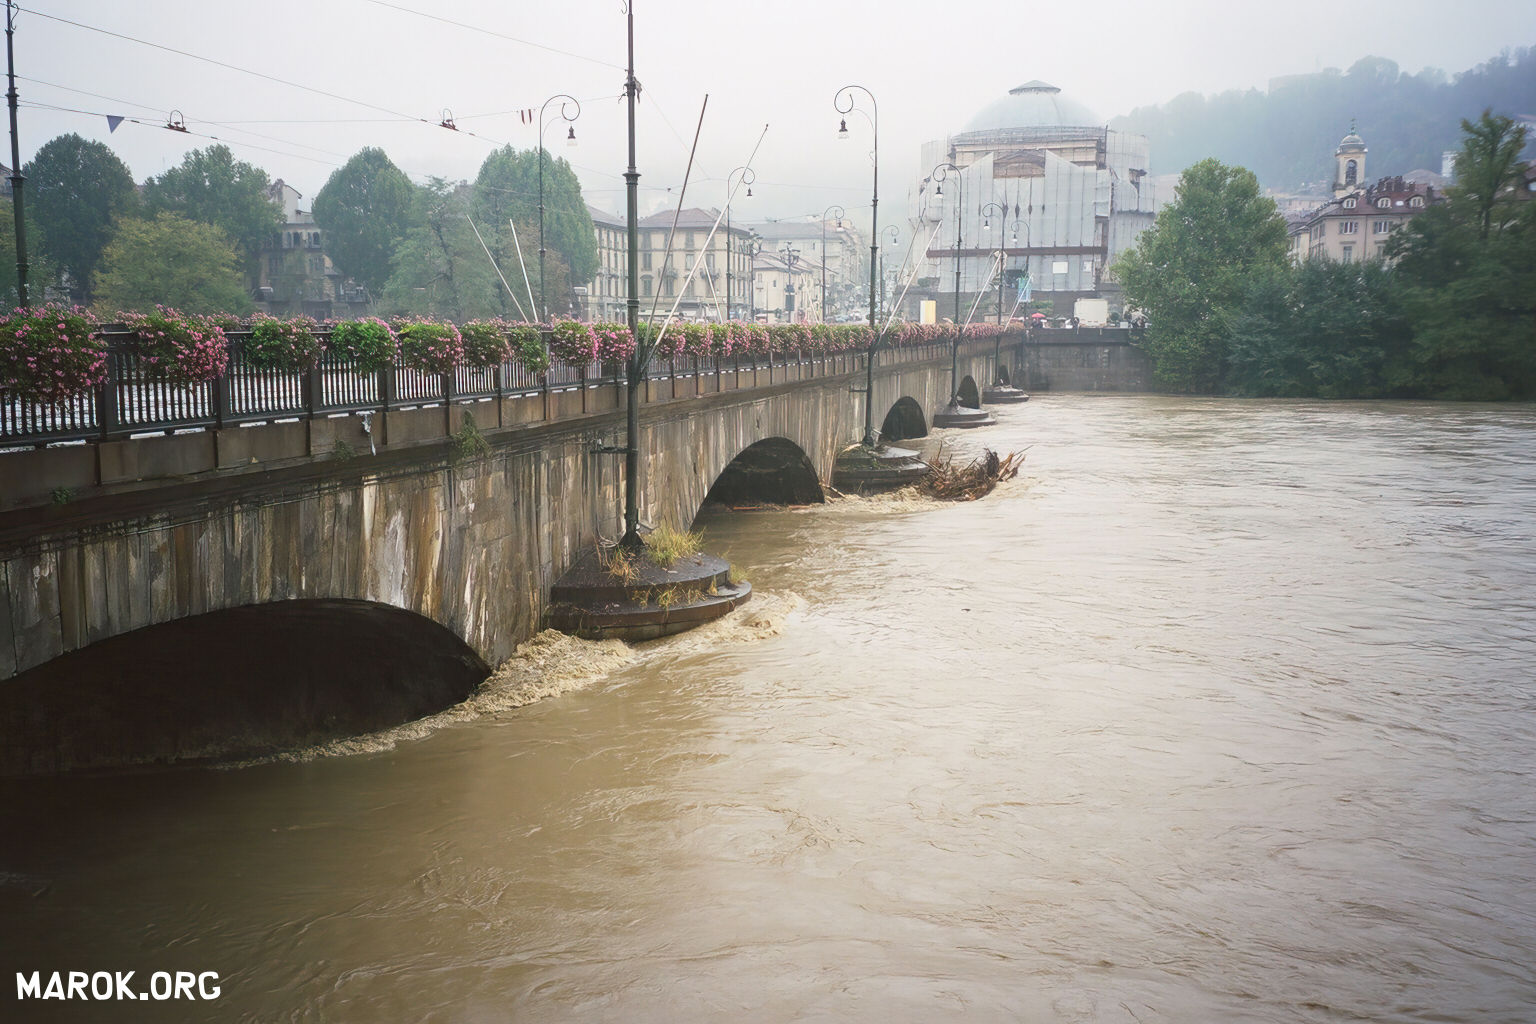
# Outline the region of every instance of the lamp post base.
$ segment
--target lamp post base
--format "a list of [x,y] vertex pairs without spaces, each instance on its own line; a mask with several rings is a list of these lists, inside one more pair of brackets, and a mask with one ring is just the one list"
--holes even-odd
[[861,444],[849,447],[839,454],[834,470],[833,483],[838,490],[849,493],[867,493],[891,490],[915,483],[927,475],[930,469],[916,451],[883,445],[873,447]]
[[1029,394],[1020,389],[1007,384],[998,383],[982,388],[982,399],[985,404],[1010,404],[1026,402],[1029,400]]
[[931,425],[935,428],[960,428],[964,429],[993,425],[997,422],[990,413],[983,409],[974,409],[953,402],[934,412],[931,418]]
[[668,568],[651,564],[642,553],[630,558],[628,574],[614,571],[611,551],[586,551],[553,587],[545,623],[551,628],[587,639],[648,640],[681,632],[722,617],[751,598],[752,586],[745,581],[731,583],[729,562],[707,554],[685,555]]

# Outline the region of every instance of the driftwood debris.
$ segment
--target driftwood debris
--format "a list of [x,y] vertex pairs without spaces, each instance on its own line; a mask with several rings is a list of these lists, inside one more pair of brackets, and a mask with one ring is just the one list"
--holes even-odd
[[966,466],[957,468],[952,459],[941,452],[932,462],[931,472],[915,486],[919,492],[939,500],[970,501],[983,497],[992,491],[999,482],[1016,477],[1024,461],[1024,453],[1012,453],[1000,458],[996,452],[986,448],[983,455]]

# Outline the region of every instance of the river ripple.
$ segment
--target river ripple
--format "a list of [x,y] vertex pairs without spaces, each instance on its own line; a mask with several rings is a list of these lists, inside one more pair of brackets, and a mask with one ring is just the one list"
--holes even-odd
[[53,1008],[38,1019],[784,1021],[1530,1021],[1536,1004],[1536,553],[1536,411],[1518,406],[1293,403],[1047,395],[997,411],[999,427],[945,439],[961,454],[1029,448],[1024,475],[981,503],[939,507],[872,501],[710,518],[709,549],[730,554],[758,587],[750,625],[662,641],[547,701],[469,715],[363,754],[241,768],[6,785],[3,964],[38,970],[218,970],[224,994],[216,1004]]

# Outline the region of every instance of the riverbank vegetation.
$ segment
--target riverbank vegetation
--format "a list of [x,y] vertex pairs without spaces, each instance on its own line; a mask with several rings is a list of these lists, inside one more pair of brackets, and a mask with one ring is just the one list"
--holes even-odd
[[1159,387],[1179,393],[1342,398],[1392,397],[1491,400],[1536,398],[1536,197],[1527,190],[1525,166],[1518,160],[1528,129],[1488,110],[1476,122],[1463,121],[1463,147],[1457,159],[1457,184],[1447,189],[1447,201],[1416,216],[1388,243],[1386,261],[1345,263],[1314,259],[1296,265],[1288,258],[1285,223],[1250,172],[1207,159],[1182,176],[1177,198],[1115,266],[1129,303],[1149,313],[1146,343]]

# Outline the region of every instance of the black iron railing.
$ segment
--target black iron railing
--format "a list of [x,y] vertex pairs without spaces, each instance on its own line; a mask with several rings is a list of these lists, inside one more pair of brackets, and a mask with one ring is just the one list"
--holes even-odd
[[[36,446],[69,441],[118,439],[136,435],[233,426],[270,421],[476,401],[562,390],[621,385],[623,366],[615,363],[574,366],[557,360],[542,374],[511,360],[489,368],[461,366],[444,375],[401,366],[369,371],[334,353],[324,352],[318,365],[305,371],[256,366],[244,354],[245,332],[229,333],[229,365],[217,379],[190,384],[166,380],[138,355],[131,332],[108,332],[108,379],[91,392],[59,401],[38,401],[0,393],[0,446]],[[658,357],[648,367],[648,378],[736,378],[767,368],[767,383],[784,383],[790,366],[810,366],[811,377],[863,369],[862,351],[832,353],[788,353]],[[941,342],[881,351],[880,362],[925,360],[949,355],[949,343]],[[699,386],[701,393],[719,389],[715,387]]]

